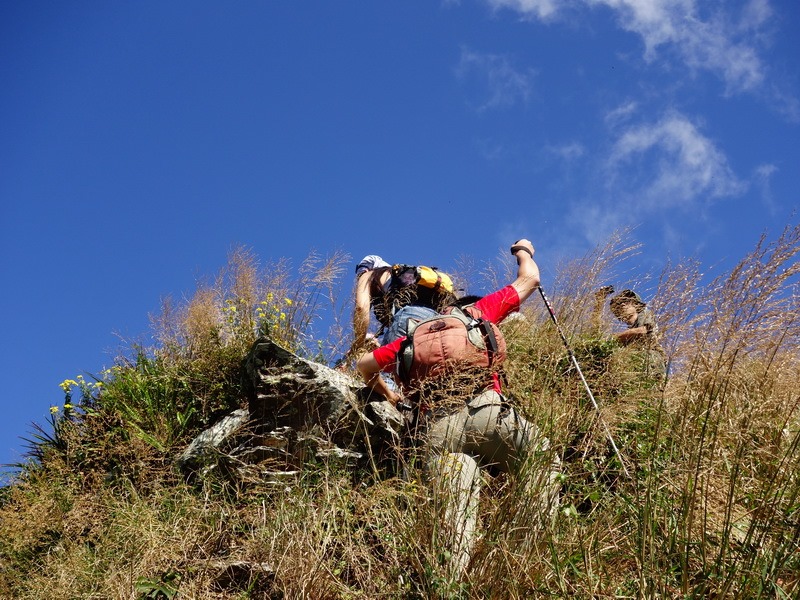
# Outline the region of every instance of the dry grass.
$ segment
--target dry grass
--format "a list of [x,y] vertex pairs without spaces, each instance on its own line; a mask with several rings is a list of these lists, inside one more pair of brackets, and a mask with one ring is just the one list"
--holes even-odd
[[[262,270],[249,252],[235,251],[230,266],[183,307],[166,306],[158,327],[161,342],[152,362],[125,362],[109,384],[115,391],[86,403],[95,412],[77,418],[19,479],[0,493],[0,596],[12,598],[367,598],[790,598],[800,593],[800,433],[797,285],[800,229],[795,226],[770,243],[765,239],[729,273],[705,285],[699,265],[690,261],[669,265],[657,276],[638,275],[632,265],[638,248],[620,235],[586,256],[562,267],[547,292],[632,476],[625,478],[544,307],[531,299],[523,318],[502,325],[508,344],[508,388],[524,415],[537,424],[563,460],[562,506],[552,527],[534,527],[540,516],[527,494],[536,465],[516,476],[489,477],[481,502],[481,536],[463,581],[452,581],[434,542],[438,525],[424,476],[410,465],[408,480],[382,479],[377,471],[354,472],[337,464],[310,463],[297,480],[282,486],[256,485],[240,493],[212,484],[189,489],[171,472],[168,462],[193,429],[176,434],[179,423],[163,415],[196,406],[199,418],[238,399],[237,365],[247,344],[265,327],[289,346],[314,355],[317,336],[310,334],[321,304],[331,302],[342,259],[310,259],[293,278],[284,264]],[[666,383],[643,376],[635,352],[608,343],[610,316],[604,311],[601,327],[593,317],[595,288],[610,282],[648,292],[672,368]],[[141,407],[150,401],[153,415],[121,411],[121,406]],[[161,449],[139,433],[157,436]]]
[[[330,341],[329,353],[339,352],[342,341],[326,332],[321,335],[313,329],[324,311],[330,311],[336,306],[334,294],[348,259],[347,255],[337,252],[324,258],[313,251],[302,263],[293,277],[290,263],[284,260],[262,267],[251,251],[244,248],[235,248],[229,256],[227,264],[210,283],[201,282],[197,291],[183,306],[177,307],[171,297],[162,301],[162,313],[150,317],[154,335],[162,352],[191,357],[201,357],[216,348],[233,348],[242,352],[260,335],[268,335],[288,348],[303,355],[320,357],[320,349],[325,339]],[[339,329],[339,314],[333,314],[329,320]]]

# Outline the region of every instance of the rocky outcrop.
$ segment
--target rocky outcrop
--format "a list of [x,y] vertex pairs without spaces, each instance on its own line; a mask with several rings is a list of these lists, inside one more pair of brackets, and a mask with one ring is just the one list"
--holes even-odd
[[278,426],[288,426],[298,431],[319,427],[327,433],[335,433],[341,422],[349,417],[351,412],[358,410],[357,394],[363,385],[344,373],[315,362],[303,359],[279,346],[268,338],[259,338],[252,347],[244,362],[244,373],[251,419],[262,429],[271,429]]
[[345,373],[297,356],[267,338],[260,338],[254,343],[243,364],[243,388],[249,408],[236,410],[199,435],[175,462],[184,473],[205,475],[216,472],[239,481],[282,482],[296,474],[305,462],[312,459],[380,463],[392,456],[405,427],[405,417],[388,402],[370,396],[363,384]]

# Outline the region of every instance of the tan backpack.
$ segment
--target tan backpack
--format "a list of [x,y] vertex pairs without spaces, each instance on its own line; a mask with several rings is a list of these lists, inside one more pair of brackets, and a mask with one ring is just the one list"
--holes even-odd
[[404,386],[410,387],[422,380],[431,378],[444,373],[449,369],[464,369],[472,367],[478,367],[490,370],[500,366],[506,357],[506,346],[504,338],[498,327],[490,321],[481,318],[481,312],[474,304],[463,308],[453,306],[445,309],[445,313],[417,323],[410,319],[408,329],[408,335],[401,345],[398,355],[397,376]]

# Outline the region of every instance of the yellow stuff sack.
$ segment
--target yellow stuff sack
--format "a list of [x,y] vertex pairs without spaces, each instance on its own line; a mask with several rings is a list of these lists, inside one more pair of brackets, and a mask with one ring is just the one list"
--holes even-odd
[[452,293],[454,288],[451,278],[445,273],[439,271],[434,268],[425,266],[416,267],[418,279],[416,284],[433,289],[440,289]]
[[454,288],[452,280],[447,274],[440,271],[435,267],[396,264],[392,267],[391,276],[386,296],[391,315],[402,307],[410,304],[432,308],[438,311],[444,306],[446,302],[453,298]]

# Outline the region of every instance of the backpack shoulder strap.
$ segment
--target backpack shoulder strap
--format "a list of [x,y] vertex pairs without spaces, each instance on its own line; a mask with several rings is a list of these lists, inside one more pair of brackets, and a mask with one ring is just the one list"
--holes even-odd
[[455,305],[446,307],[443,311],[442,314],[455,317],[462,321],[469,328],[474,327],[477,321],[472,315],[463,308]]
[[412,365],[414,356],[413,339],[413,332],[409,330],[409,334],[401,343],[397,355],[396,374],[403,385],[409,385],[409,375]]
[[482,318],[482,312],[474,303],[461,308],[453,306],[453,308],[472,321],[467,326],[468,330],[476,327],[480,332],[480,334],[484,341],[490,366],[492,365],[497,354],[500,348],[495,331],[496,325]]

